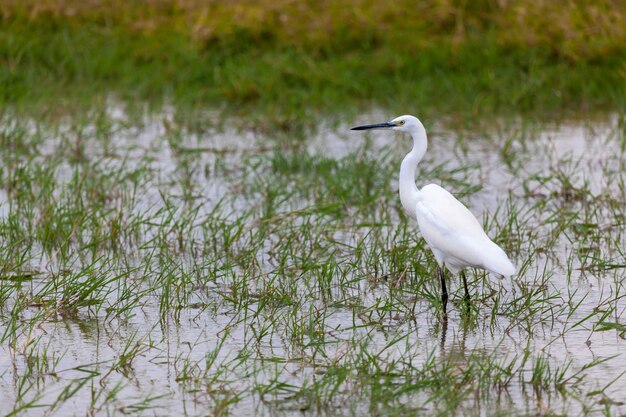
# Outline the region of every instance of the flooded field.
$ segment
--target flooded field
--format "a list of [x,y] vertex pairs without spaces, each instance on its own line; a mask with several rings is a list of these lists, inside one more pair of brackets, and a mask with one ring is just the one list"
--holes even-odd
[[6,116],[0,125],[0,409],[2,415],[229,415],[290,416],[466,414],[471,415],[621,415],[626,413],[626,325],[624,292],[626,288],[626,122],[618,116],[541,125],[496,120],[485,131],[452,131],[436,121],[423,120],[429,135],[429,150],[418,171],[418,187],[432,182],[446,186],[476,214],[490,236],[504,248],[520,271],[513,279],[500,280],[481,271],[468,271],[472,309],[462,309],[459,277],[447,276],[451,299],[447,316],[441,311],[436,263],[411,220],[403,214],[397,192],[397,172],[402,158],[412,145],[409,137],[380,131],[366,135],[348,130],[352,125],[386,121],[397,115],[377,112],[301,135],[236,129],[226,122],[221,130],[179,123],[171,113],[130,117],[116,106],[106,112],[52,126]]

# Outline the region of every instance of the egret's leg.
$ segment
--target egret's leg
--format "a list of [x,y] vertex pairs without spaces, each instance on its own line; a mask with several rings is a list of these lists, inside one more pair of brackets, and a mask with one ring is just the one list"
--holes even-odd
[[466,276],[463,270],[461,270],[461,274],[463,281],[464,288],[465,294],[464,298],[468,303],[470,300],[470,295],[468,289],[467,283]]
[[447,304],[448,296],[445,280],[444,273],[444,271],[442,267],[439,268],[442,291],[442,296],[441,300],[445,310]]

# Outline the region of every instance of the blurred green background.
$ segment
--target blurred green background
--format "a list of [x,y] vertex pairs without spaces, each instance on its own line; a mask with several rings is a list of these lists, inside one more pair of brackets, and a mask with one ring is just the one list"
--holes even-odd
[[0,105],[13,111],[55,115],[101,103],[113,97],[132,103],[173,104],[179,109],[216,108],[253,122],[286,127],[300,120],[354,113],[372,107],[384,107],[392,114],[407,112],[421,114],[443,113],[463,119],[513,114],[552,118],[581,112],[624,111],[626,100],[626,1],[511,0],[436,0],[383,2],[372,0],[256,0],[207,1],[187,0],[0,0]]

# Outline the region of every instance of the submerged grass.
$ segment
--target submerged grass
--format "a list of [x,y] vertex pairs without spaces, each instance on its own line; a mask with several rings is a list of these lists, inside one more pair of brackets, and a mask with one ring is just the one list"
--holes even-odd
[[[503,244],[522,271],[515,281],[498,281],[478,272],[469,275],[474,308],[462,309],[459,277],[450,277],[451,305],[449,316],[441,315],[435,261],[401,209],[393,184],[404,141],[393,147],[373,136],[357,141],[335,131],[322,132],[303,143],[301,138],[278,132],[272,135],[223,133],[178,123],[170,113],[137,118],[112,108],[107,115],[96,111],[61,124],[16,117],[0,125],[3,148],[0,175],[0,371],[3,414],[84,412],[90,414],[167,413],[230,415],[248,414],[271,415],[404,415],[495,414],[534,415],[623,413],[620,351],[624,342],[624,277],[623,224],[626,195],[620,180],[624,158],[622,121],[574,133],[505,125],[479,135],[433,134],[432,149],[420,170],[420,182],[440,181],[478,212],[491,236]],[[558,136],[580,135],[589,134],[566,153]]]

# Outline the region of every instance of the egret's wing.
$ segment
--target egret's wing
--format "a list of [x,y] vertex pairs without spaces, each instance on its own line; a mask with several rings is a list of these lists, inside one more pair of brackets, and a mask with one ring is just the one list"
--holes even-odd
[[466,266],[476,266],[488,269],[500,274],[509,275],[510,270],[514,269],[507,256],[496,244],[491,241],[474,215],[460,202],[446,190],[434,184],[430,184],[422,188],[416,208],[416,216],[421,233],[430,246],[446,257],[459,261]]
[[439,231],[439,233],[478,238],[488,238],[479,222],[473,214],[459,201],[451,194],[440,186],[433,184],[429,184],[421,189],[420,196],[418,203],[418,221],[422,214],[431,221]]

